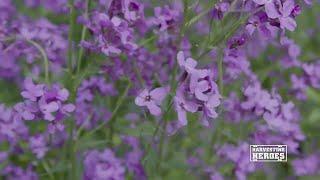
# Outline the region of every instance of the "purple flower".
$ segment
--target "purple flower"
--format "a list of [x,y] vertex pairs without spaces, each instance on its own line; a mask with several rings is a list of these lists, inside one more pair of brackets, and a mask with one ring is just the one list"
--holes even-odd
[[[33,84],[32,80],[26,80],[25,82],[27,90],[23,93],[25,98],[26,98],[24,102],[18,103],[14,108],[16,113],[14,117],[16,119],[32,120],[36,120],[43,119],[49,121],[51,124],[48,125],[49,132],[53,133],[56,129],[61,131],[65,128],[62,122],[63,119],[75,110],[75,106],[72,104],[67,104],[66,102],[69,96],[69,92],[65,89],[60,87],[58,84],[53,84],[50,88],[42,84],[38,85]],[[35,93],[31,90],[36,89],[40,93]]]
[[261,86],[258,84],[254,84],[256,85],[249,86],[245,89],[244,94],[246,97],[247,95],[247,100],[241,104],[241,107],[246,110],[253,109],[258,116],[263,114],[266,111],[273,113],[275,113],[277,110],[279,104],[276,99],[275,99],[266,91],[261,89]]
[[178,63],[183,70],[182,78],[179,80],[181,81],[177,89],[175,99],[175,108],[177,112],[178,116],[178,123],[174,123],[172,124],[175,129],[173,132],[178,128],[187,124],[186,112],[194,113],[198,111],[202,111],[202,116],[200,120],[201,124],[207,127],[209,126],[209,119],[218,117],[218,115],[215,110],[216,107],[220,105],[220,101],[221,97],[219,93],[217,84],[214,81],[213,75],[214,75],[213,71],[208,69],[196,69],[197,63],[194,59],[190,58],[185,59],[184,54],[181,50],[177,55]]
[[35,101],[44,94],[44,85],[40,84],[41,85],[35,85],[32,80],[31,78],[27,78],[26,80],[25,78],[24,85],[25,91],[22,91],[21,94],[24,98],[29,99],[32,101]]
[[179,18],[180,18],[179,11],[175,9],[173,9],[166,5],[167,6],[162,7],[158,7],[154,8],[154,12],[155,16],[152,21],[155,26],[158,27],[160,32],[174,29],[178,24]]
[[206,102],[205,103],[203,107],[203,115],[201,121],[202,124],[207,127],[209,126],[209,120],[207,119],[213,118],[217,118],[218,116],[217,112],[216,112],[215,108],[219,106],[221,101],[220,102],[221,96],[218,94],[217,94],[209,97],[208,101]]
[[170,136],[171,136],[178,132],[178,130],[185,126],[186,125],[185,122],[182,122],[181,124],[181,120],[173,120],[175,121],[171,121],[167,124],[166,131],[169,137]]
[[152,115],[158,116],[161,114],[161,110],[160,106],[167,95],[169,91],[168,87],[159,87],[161,88],[156,88],[150,91],[146,89],[143,90],[135,99],[135,104],[139,106],[146,106]]
[[218,154],[221,158],[225,158],[231,161],[235,164],[234,171],[237,178],[237,179],[241,180],[245,180],[248,174],[251,173],[257,169],[257,165],[256,164],[249,161],[249,144],[245,142],[242,142],[237,146],[227,144],[220,148],[218,152]]
[[248,31],[249,35],[253,35],[253,33],[257,30],[262,37],[267,37],[267,38],[271,37],[271,32],[268,27],[269,27],[267,23],[267,15],[264,13],[260,13],[256,15],[249,18],[248,23],[246,26],[246,30]]
[[14,118],[16,117],[16,113],[13,109],[9,108],[6,108],[4,105],[0,104],[0,141],[7,141],[12,145],[16,144],[20,140],[24,138],[28,137],[28,129],[26,125],[23,122],[21,118]]
[[140,19],[143,19],[144,17],[144,7],[142,3],[140,3],[136,0],[112,0],[112,2],[111,2],[108,10],[108,14],[112,17],[115,16],[124,17],[126,20],[134,22]]
[[182,89],[180,87],[177,91],[176,95],[174,99],[175,104],[175,108],[177,112],[178,116],[179,125],[183,126],[187,125],[187,112],[195,113],[198,109],[198,105],[194,102],[191,100],[186,100],[183,94],[184,93]]
[[126,166],[129,172],[134,173],[134,177],[137,179],[145,180],[147,178],[146,175],[144,168],[141,162],[141,161],[143,158],[144,154],[141,148],[140,147],[140,143],[138,138],[129,136],[124,136],[123,138],[122,136],[123,143],[124,143],[130,146],[130,150],[126,153],[125,158],[125,160]]
[[110,179],[118,179],[120,180],[125,179],[125,168],[122,164],[121,160],[117,158],[114,154],[110,149],[107,149],[102,152],[97,151],[95,150],[88,152],[84,160],[84,179],[87,180],[95,179],[99,180]]
[[317,154],[314,154],[307,156],[308,157],[296,159],[292,161],[292,167],[293,165],[295,175],[299,176],[312,175],[320,174],[320,162],[319,155]]
[[199,71],[191,75],[190,85],[190,89],[192,93],[194,93],[196,98],[201,101],[208,101],[210,96],[208,95],[210,94],[206,93],[211,91],[211,88],[213,88],[217,89],[216,84],[212,84],[215,86],[213,87],[211,86],[210,82],[204,79],[205,75],[206,77],[207,72],[201,71]]
[[123,52],[130,52],[134,51],[139,47],[133,41],[133,29],[129,27],[128,22],[116,16],[110,17],[106,14],[95,11],[90,19],[85,19],[83,23],[94,33],[93,38],[94,38],[93,42],[89,42],[85,41],[81,42],[82,46],[89,49],[96,51],[101,52],[108,56],[116,56]]
[[12,180],[24,179],[25,180],[37,180],[39,179],[38,176],[33,170],[30,165],[26,170],[25,168],[25,170],[19,167],[13,165],[9,165],[2,170],[1,174],[5,179]]
[[51,121],[52,121],[56,118],[55,117],[52,113],[57,112],[59,110],[59,106],[57,102],[51,102],[47,103],[45,99],[46,98],[41,98],[39,101],[39,107],[44,116],[44,119]]
[[35,154],[38,159],[42,159],[45,156],[46,152],[50,149],[47,146],[47,141],[45,135],[39,135],[41,134],[34,136],[33,136],[29,138],[29,147],[34,154]]
[[185,58],[184,52],[182,51],[181,51],[177,54],[177,58],[179,66],[183,69],[189,73],[193,73],[191,72],[195,71],[195,67],[197,66],[197,62],[194,59],[190,58]]
[[283,2],[279,0],[255,0],[253,1],[260,5],[265,5],[265,10],[269,18],[276,19],[278,19],[280,23],[280,27],[283,29],[287,29],[291,31],[293,31],[296,27],[297,25],[295,21],[291,16],[291,14],[295,7],[294,1],[292,0],[287,0]]
[[224,14],[225,13],[229,10],[230,6],[231,5],[227,2],[219,2],[221,3],[217,3],[211,13],[212,18],[220,20],[223,18]]

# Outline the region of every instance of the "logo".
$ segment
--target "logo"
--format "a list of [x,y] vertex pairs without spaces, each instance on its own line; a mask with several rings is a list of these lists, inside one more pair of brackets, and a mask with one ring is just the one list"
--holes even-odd
[[287,145],[250,145],[250,161],[255,162],[287,162]]

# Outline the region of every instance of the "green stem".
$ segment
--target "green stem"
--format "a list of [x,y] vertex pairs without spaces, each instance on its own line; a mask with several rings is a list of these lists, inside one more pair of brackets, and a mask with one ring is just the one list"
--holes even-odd
[[73,49],[74,37],[74,33],[76,17],[76,12],[74,6],[74,0],[69,0],[70,15],[69,16],[69,27],[68,44],[68,67],[71,74],[73,71]]
[[164,132],[162,133],[161,134],[159,145],[159,161],[157,165],[157,169],[160,170],[161,170],[161,165],[163,158],[163,152],[164,150],[163,145],[164,147],[165,133],[166,133],[165,129],[167,125],[167,122],[169,121],[165,120],[164,119],[163,129],[164,127]]
[[[67,63],[70,75],[71,74],[73,74],[73,67],[74,51],[73,47],[74,39],[74,35],[76,20],[76,11],[74,5],[74,0],[69,0],[68,3],[70,10],[69,21],[69,25],[68,44],[68,59]],[[76,143],[73,140],[73,134],[75,127],[75,123],[72,119],[70,123],[70,127],[69,136],[70,134],[69,141],[69,148],[68,155],[69,153],[72,169],[71,167],[70,177],[68,178],[75,179],[76,179],[77,173],[76,151],[75,146]],[[75,92],[71,93],[75,95]]]
[[133,61],[133,69],[138,78],[139,82],[142,88],[143,86],[144,88],[145,83],[140,71],[139,70],[137,67],[137,65],[135,61]]
[[[81,68],[84,51],[84,48],[82,47],[80,47],[79,54],[78,53],[77,69],[77,74],[79,73]],[[90,0],[86,0],[86,4],[84,16],[85,18],[89,18],[88,14],[89,12]],[[87,32],[87,29],[85,25],[83,25],[82,30],[81,37],[81,41],[80,41],[81,43],[84,39],[85,40]]]
[[[218,70],[218,83],[220,95],[223,97],[224,92],[223,75],[223,66],[224,50],[223,46],[222,46],[218,48],[217,52]],[[220,136],[220,131],[218,131],[222,128],[220,126],[223,121],[221,118],[222,116],[222,109],[218,109],[220,110],[218,111],[219,117],[215,120],[215,124],[213,134],[212,132],[211,138],[209,143],[208,154],[211,156],[214,149],[213,148],[215,143],[217,143],[216,141],[218,140],[219,142],[219,138],[216,136]]]
[[48,164],[44,159],[42,162],[41,160],[41,163],[46,172],[49,176],[50,179],[53,180],[55,179],[52,172],[51,173],[51,169]]
[[218,69],[219,77],[218,81],[219,89],[221,95],[223,98],[223,92],[224,88],[223,81],[223,48],[221,47],[222,48],[218,48]]
[[110,127],[112,131],[113,129],[113,125],[116,118],[118,114],[118,112],[121,106],[123,105],[124,101],[128,94],[129,90],[132,84],[128,79],[128,83],[125,90],[124,91],[117,101],[115,109],[113,111],[109,121],[104,122],[102,123],[97,127],[89,132],[85,135],[83,136],[89,136],[93,134],[97,131],[104,127],[105,125],[109,123],[111,125]]
[[70,136],[69,141],[69,153],[71,164],[71,179],[76,179],[76,169],[77,165],[76,160],[76,153],[75,144],[76,144],[73,139],[73,131],[75,127],[75,125],[74,121],[71,121],[71,125],[69,135]]
[[[146,158],[149,153],[151,148],[151,146],[153,141],[154,143],[155,139],[155,138],[157,134],[161,128],[162,121],[159,121],[156,126],[156,128],[154,132],[153,133],[152,138],[152,142],[150,143],[148,145],[146,151],[147,152],[145,156]],[[167,117],[167,115],[169,112],[173,104],[173,101],[171,101],[166,111],[163,116],[163,117]],[[146,160],[145,157],[142,161],[144,162]],[[163,131],[165,130],[163,129],[162,129]]]
[[[157,166],[158,171],[160,171],[163,158],[164,146],[165,135],[166,131],[165,131],[167,124],[167,113],[168,115],[170,111],[173,103],[173,97],[175,96],[170,96],[167,107],[168,107],[164,116],[163,121],[164,121],[163,126],[164,131],[162,133],[160,137],[159,152],[159,160]],[[177,46],[179,46],[182,39],[186,30],[186,23],[185,23],[188,17],[188,8],[189,0],[185,0],[183,1],[184,5],[184,15],[183,26],[180,32],[179,38],[177,42]],[[175,61],[174,65],[172,78],[170,84],[171,90],[171,94],[175,94],[178,85],[178,81],[176,81],[176,77],[178,72],[178,63]]]
[[37,48],[39,52],[40,52],[42,56],[44,61],[45,77],[45,82],[48,84],[50,84],[49,75],[49,61],[46,53],[44,49],[36,42],[32,40],[26,39],[26,41],[32,45],[36,48]]

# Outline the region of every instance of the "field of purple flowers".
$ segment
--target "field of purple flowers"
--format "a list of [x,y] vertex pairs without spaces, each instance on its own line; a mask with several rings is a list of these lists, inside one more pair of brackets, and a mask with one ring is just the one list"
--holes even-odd
[[[153,179],[176,180],[209,179],[213,180],[234,179],[293,179],[320,180],[320,1],[304,0],[11,0],[0,0],[0,180],[61,180],[65,179],[104,180],[120,180],[125,179],[140,180]],[[250,148],[252,144],[288,145],[288,162],[250,162]]]

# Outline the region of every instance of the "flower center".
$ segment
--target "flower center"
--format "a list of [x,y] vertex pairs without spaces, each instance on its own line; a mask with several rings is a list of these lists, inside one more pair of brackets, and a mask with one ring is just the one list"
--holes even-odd
[[151,101],[151,97],[152,96],[148,95],[145,97],[145,101]]

